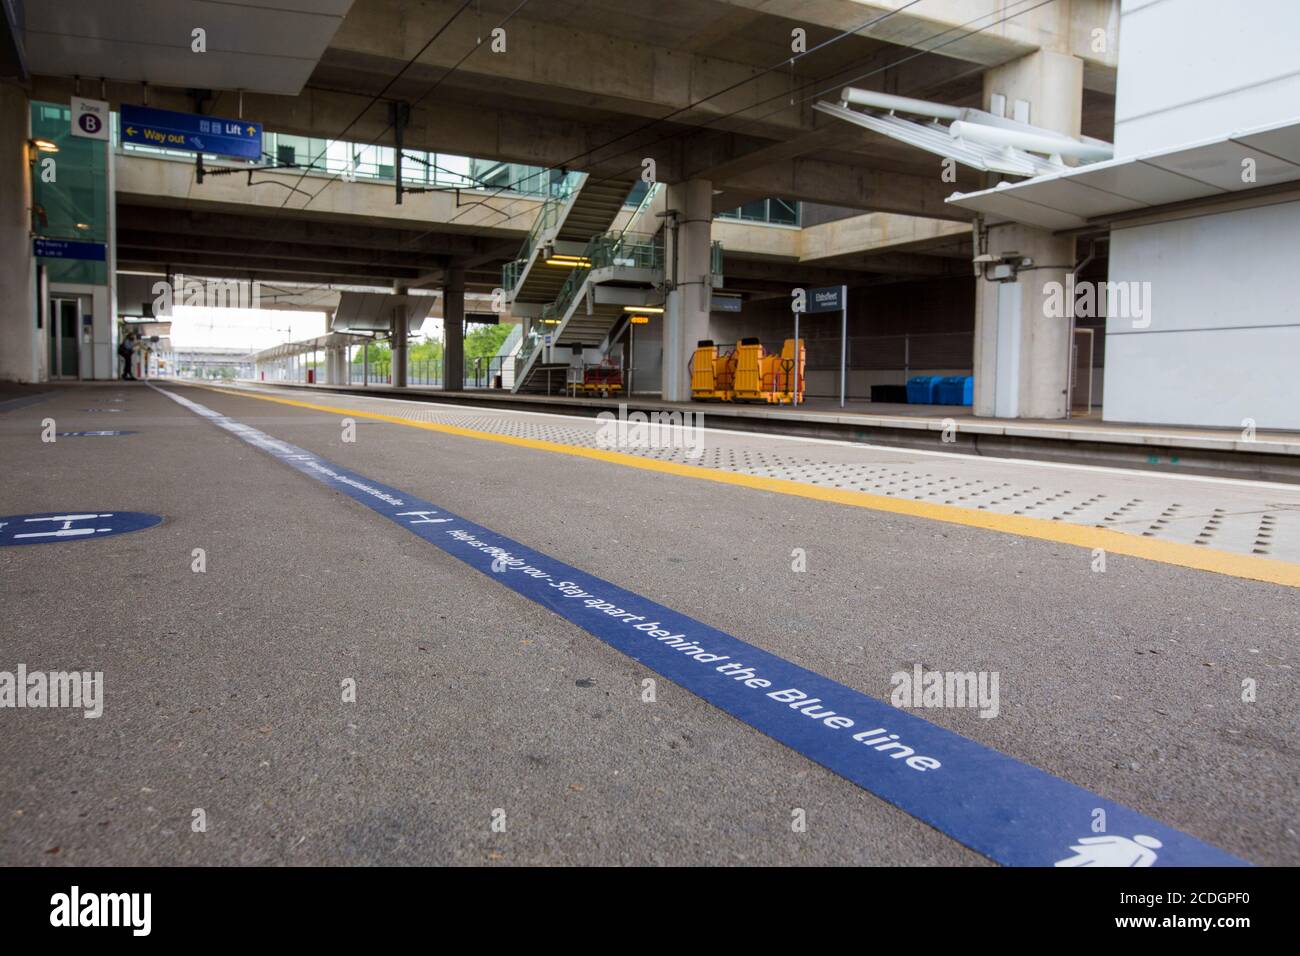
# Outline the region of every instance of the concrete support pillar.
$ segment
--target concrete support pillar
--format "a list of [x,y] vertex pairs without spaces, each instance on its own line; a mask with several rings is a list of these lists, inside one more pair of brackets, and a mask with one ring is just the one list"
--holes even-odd
[[[1070,320],[1045,309],[1053,290],[1063,288],[1075,261],[1075,240],[1020,225],[998,225],[988,230],[983,241],[988,248],[980,250],[980,236],[976,235],[976,252],[1032,258],[1032,267],[1021,269],[1010,283],[976,279],[974,355],[974,414],[984,417],[1060,419],[1068,416],[1072,326]],[[1082,61],[1073,56],[1042,50],[989,71],[984,78],[984,108],[996,113],[1001,103],[1004,116],[1071,135],[1079,135],[1082,103]]]
[[1070,320],[1045,309],[1054,282],[1063,288],[1075,256],[1074,239],[1057,237],[1029,227],[1005,226],[988,231],[988,251],[994,255],[1014,253],[1034,259],[1034,268],[1020,272],[1015,282],[993,282],[977,278],[974,359],[975,390],[974,409],[975,415],[1008,418],[1057,419],[1067,417],[1071,327]]
[[403,304],[393,308],[391,348],[392,366],[391,384],[396,387],[406,387],[407,381],[408,330],[407,306]]
[[30,212],[32,169],[29,162],[30,104],[25,92],[15,84],[0,84],[0,174],[7,184],[0,191],[0,302],[4,305],[0,318],[0,380],[33,383],[44,379],[46,329],[36,328],[37,302]]
[[443,390],[459,391],[463,389],[464,375],[464,324],[465,306],[464,269],[449,269],[443,292],[444,347],[443,352]]
[[663,329],[662,395],[666,401],[690,401],[689,361],[699,340],[707,338],[711,303],[711,258],[712,184],[710,180],[696,179],[668,186],[665,207],[677,214],[669,220],[665,250],[665,268],[674,285],[666,301]]

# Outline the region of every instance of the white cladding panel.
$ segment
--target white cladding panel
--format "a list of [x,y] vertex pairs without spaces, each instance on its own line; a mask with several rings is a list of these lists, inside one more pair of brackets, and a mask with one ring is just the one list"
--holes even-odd
[[1300,3],[1295,0],[1244,0],[1235,4],[1214,0],[1122,0],[1115,131],[1116,156],[1125,156],[1222,136],[1238,130],[1300,118]]
[[1107,319],[1105,420],[1238,427],[1249,418],[1260,428],[1300,429],[1300,302],[1296,270],[1300,245],[1300,201],[1113,231],[1109,281],[1135,284],[1150,292],[1146,315],[1110,315]]

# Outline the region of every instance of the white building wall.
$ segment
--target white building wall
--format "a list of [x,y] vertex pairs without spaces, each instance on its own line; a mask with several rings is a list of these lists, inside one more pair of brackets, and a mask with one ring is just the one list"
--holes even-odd
[[1116,155],[1121,157],[1223,136],[1236,131],[1300,117],[1300,2],[1290,0],[1122,0],[1115,126]]
[[1105,420],[1240,428],[1248,418],[1262,429],[1300,429],[1300,295],[1297,291],[1300,242],[1300,201],[1214,214],[1112,231],[1109,281],[1150,283],[1149,326],[1138,328],[1148,317],[1108,316],[1106,335],[1107,386],[1104,413]]
[[[1107,318],[1105,420],[1238,428],[1252,420],[1258,428],[1300,429],[1300,296],[1296,292],[1300,223],[1300,202],[1277,198],[1252,208],[1223,212],[1183,212],[1162,223],[1112,229],[1108,277],[1111,282],[1150,284],[1149,325],[1129,314]],[[1123,157],[1219,138],[1253,127],[1300,121],[1300,0],[1123,0],[1116,105],[1116,156]]]

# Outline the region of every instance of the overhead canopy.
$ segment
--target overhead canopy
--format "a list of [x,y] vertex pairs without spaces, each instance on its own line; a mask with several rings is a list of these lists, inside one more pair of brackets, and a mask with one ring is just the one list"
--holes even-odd
[[972,193],[955,193],[946,202],[984,215],[989,222],[1016,222],[1053,231],[1071,230],[1103,222],[1109,217],[1139,212],[1173,203],[1224,196],[1265,186],[1300,181],[1300,117],[1288,121],[1175,148],[1115,159]]
[[332,320],[331,330],[337,332],[357,332],[390,333],[393,329],[394,310],[399,310],[398,315],[405,313],[408,329],[418,329],[432,309],[437,297],[431,295],[393,294],[344,291],[340,293],[339,303]]
[[325,350],[329,348],[340,348],[351,345],[364,343],[371,340],[366,336],[332,333],[310,339],[292,342],[262,350],[253,355],[252,359],[259,363]]

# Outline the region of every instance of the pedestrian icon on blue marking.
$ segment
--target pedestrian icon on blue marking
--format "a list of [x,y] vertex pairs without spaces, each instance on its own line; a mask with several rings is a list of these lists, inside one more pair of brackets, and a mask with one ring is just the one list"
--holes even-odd
[[140,512],[66,511],[0,517],[0,546],[11,546],[85,540],[142,530],[160,524],[162,516]]
[[1140,868],[1152,866],[1157,858],[1155,851],[1163,846],[1161,841],[1153,837],[1139,834],[1130,839],[1125,837],[1112,835],[1083,838],[1069,848],[1077,855],[1054,863],[1055,867],[1098,866]]
[[418,519],[409,521],[408,524],[445,523],[451,522],[454,519],[446,518],[430,518],[429,515],[438,513],[437,511],[410,511],[397,513],[398,516],[418,516]]

